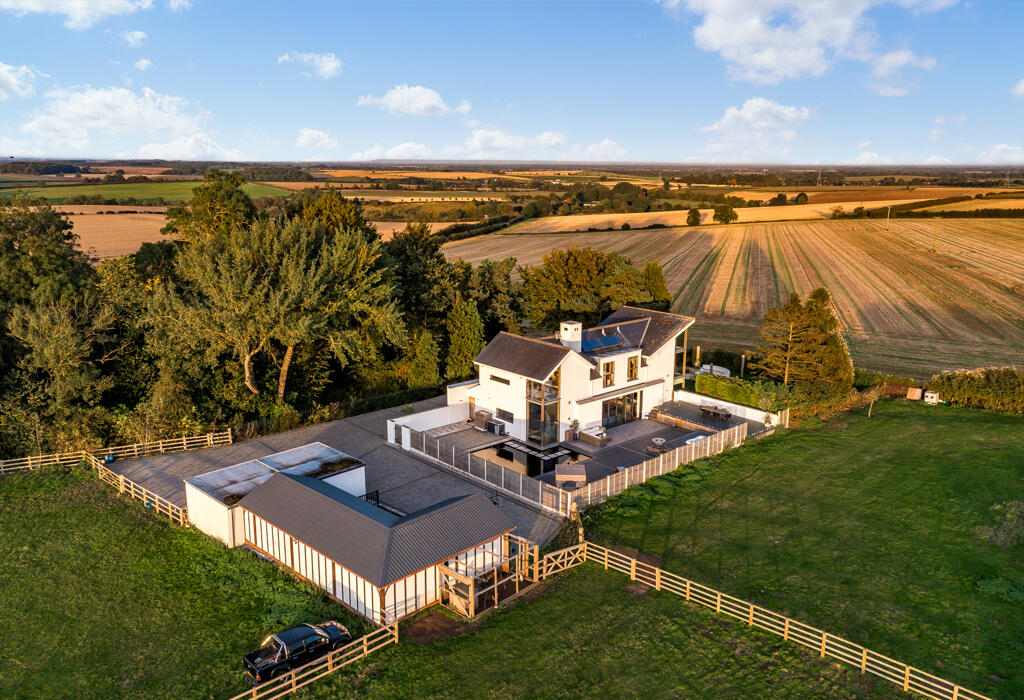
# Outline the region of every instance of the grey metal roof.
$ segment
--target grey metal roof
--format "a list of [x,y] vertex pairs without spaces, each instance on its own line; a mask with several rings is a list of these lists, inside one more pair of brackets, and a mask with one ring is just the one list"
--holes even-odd
[[620,329],[625,329],[625,322],[645,319],[649,320],[640,343],[643,355],[649,355],[660,349],[663,345],[676,337],[694,323],[694,318],[678,314],[657,311],[629,306],[625,306],[615,311],[599,323],[595,328],[612,325],[618,325]]
[[571,350],[565,346],[501,332],[476,356],[475,363],[527,377],[535,381],[542,382],[555,370]]
[[663,383],[664,379],[656,379],[632,385],[611,390],[610,391],[588,397],[577,401],[578,404],[583,405],[631,393],[653,386]]
[[511,531],[515,525],[481,493],[452,498],[401,518],[320,480],[279,473],[255,489],[239,502],[241,506],[377,586],[385,586],[423,569],[444,561],[461,552]]

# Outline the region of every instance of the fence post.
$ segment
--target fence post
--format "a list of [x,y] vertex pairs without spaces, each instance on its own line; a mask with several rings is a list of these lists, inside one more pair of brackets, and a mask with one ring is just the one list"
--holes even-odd
[[721,613],[721,605],[722,593],[718,590],[716,597],[716,613]]
[[661,579],[662,569],[656,567],[655,572],[655,590],[661,591]]
[[903,688],[904,692],[909,692],[909,688],[910,672],[911,668],[908,664],[905,669]]
[[754,617],[754,608],[753,604],[749,604],[749,612],[748,625],[752,626],[753,625]]
[[637,561],[634,557],[632,560],[631,558],[630,573],[630,580],[636,580],[636,569]]
[[125,479],[123,475],[119,475],[119,493],[122,494],[125,492]]
[[685,599],[688,603],[689,602],[691,598],[690,590],[691,588],[691,584],[690,580],[686,579]]
[[[861,671],[862,675],[866,671],[867,653],[868,652],[867,648],[862,648]],[[956,700],[957,694],[954,689],[953,700]]]
[[820,657],[824,659],[826,651],[827,636],[827,632],[822,632],[822,638],[820,650]]
[[789,636],[790,618],[785,618],[784,630],[783,639],[788,641]]

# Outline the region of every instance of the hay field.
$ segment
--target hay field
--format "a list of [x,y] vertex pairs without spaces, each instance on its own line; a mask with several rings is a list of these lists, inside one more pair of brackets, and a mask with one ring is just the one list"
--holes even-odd
[[675,310],[698,318],[691,332],[692,343],[715,347],[748,348],[756,346],[758,321],[766,310],[784,302],[792,291],[804,294],[822,284],[831,290],[855,360],[860,366],[924,377],[943,368],[1024,362],[1024,222],[1018,220],[894,220],[886,231],[884,222],[864,220],[776,223],[621,232],[485,236],[447,244],[445,254],[474,262],[513,255],[523,264],[537,263],[545,252],[578,244],[618,251],[638,265],[654,259],[662,263]]
[[821,204],[830,203],[871,206],[893,203],[893,200],[916,200],[935,199],[956,196],[983,194],[996,191],[990,188],[950,187],[907,187],[903,186],[881,187],[875,186],[855,187],[846,186],[842,187],[803,188],[795,187],[740,189],[726,193],[748,200],[758,199],[765,202],[779,193],[795,196],[798,192],[805,192],[808,196],[808,204]]
[[[514,225],[508,229],[508,233],[547,233],[585,231],[589,228],[601,229],[620,229],[624,223],[629,223],[631,228],[636,229],[656,224],[672,227],[685,225],[688,213],[685,209],[663,212],[585,214],[537,218]],[[835,204],[820,204],[792,205],[774,207],[748,207],[735,209],[741,223],[818,219],[828,219]],[[701,209],[701,224],[713,225],[714,209]],[[907,203],[921,200],[910,199],[887,202],[893,204]]]
[[[406,222],[382,221],[373,221],[371,225],[375,226],[383,241],[390,241],[395,232],[403,230],[407,226]],[[457,222],[429,222],[427,224],[432,232],[436,232],[452,225]],[[472,223],[478,223],[474,221],[460,221],[459,224]]]
[[923,211],[968,211],[990,209],[1024,209],[1024,197],[1020,198],[1002,198],[967,201],[935,206],[926,209]]
[[166,217],[155,214],[125,214],[113,215],[78,214],[67,216],[73,225],[73,232],[79,236],[79,248],[97,257],[109,257],[135,253],[143,242],[154,242],[168,239],[159,232],[167,222]]
[[151,205],[67,205],[60,204],[51,206],[54,210],[68,214],[99,214],[112,211],[117,212],[125,211],[143,213],[157,213],[161,214],[166,212],[167,206]]
[[530,179],[512,174],[508,175],[481,171],[438,171],[416,170],[377,170],[355,169],[326,169],[309,171],[315,176],[340,178],[345,177],[367,177],[377,179],[402,179],[410,177],[429,179],[488,179],[498,177],[523,180]]
[[[94,196],[98,195],[106,199],[123,199],[134,198],[142,202],[160,198],[168,202],[183,202],[192,200],[192,189],[201,183],[197,180],[163,180],[159,182],[118,184],[77,184],[61,186],[32,187],[0,190],[0,198],[11,198],[18,193],[23,193],[36,198],[41,198],[52,204],[61,203],[68,198],[76,195]],[[246,183],[242,187],[252,198],[288,194],[284,190],[260,184]]]

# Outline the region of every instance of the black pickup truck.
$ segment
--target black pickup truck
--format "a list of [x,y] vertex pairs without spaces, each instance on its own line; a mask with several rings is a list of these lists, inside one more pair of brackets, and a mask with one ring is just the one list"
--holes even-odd
[[246,680],[254,686],[282,675],[307,664],[351,642],[352,638],[347,629],[337,622],[331,621],[318,624],[302,624],[266,638],[259,649],[243,656]]

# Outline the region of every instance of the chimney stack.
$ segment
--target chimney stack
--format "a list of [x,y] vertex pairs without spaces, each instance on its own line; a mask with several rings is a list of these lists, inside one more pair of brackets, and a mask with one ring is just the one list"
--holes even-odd
[[577,321],[563,321],[560,326],[560,331],[559,338],[562,345],[570,348],[578,352],[581,352],[582,328],[582,324]]

